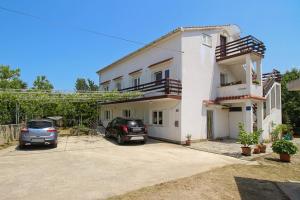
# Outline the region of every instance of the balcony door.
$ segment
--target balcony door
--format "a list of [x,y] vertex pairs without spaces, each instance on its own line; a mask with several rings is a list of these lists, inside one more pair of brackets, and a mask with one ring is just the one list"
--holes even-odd
[[226,37],[222,35],[220,36],[220,40],[221,52],[220,50],[221,56],[226,56],[226,49],[227,37]]

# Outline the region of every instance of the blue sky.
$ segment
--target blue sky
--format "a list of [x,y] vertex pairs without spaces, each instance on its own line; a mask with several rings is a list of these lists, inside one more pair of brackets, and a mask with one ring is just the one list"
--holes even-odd
[[241,27],[243,35],[251,34],[264,42],[267,48],[266,54],[263,64],[264,72],[270,71],[275,67],[283,72],[292,67],[300,67],[300,1],[282,0],[235,1],[168,0],[77,0],[0,0],[0,6],[29,13],[41,17],[42,21],[31,18],[10,13],[0,10],[0,22],[1,26],[0,43],[0,63],[21,68],[23,80],[31,86],[33,81],[37,75],[46,75],[54,85],[56,89],[74,89],[74,83],[77,77],[90,78],[98,83],[98,78],[95,72],[100,68],[142,46],[80,31],[71,27],[81,27],[146,43],[150,42],[173,29],[180,26],[205,25],[236,24]]

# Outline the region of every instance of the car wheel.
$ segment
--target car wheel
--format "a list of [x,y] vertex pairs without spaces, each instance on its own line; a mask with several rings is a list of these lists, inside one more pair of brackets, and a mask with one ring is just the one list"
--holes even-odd
[[50,146],[53,148],[57,148],[57,143],[55,143]]
[[107,138],[111,137],[110,136],[108,131],[106,129],[105,132],[104,136]]
[[146,144],[147,142],[146,138],[145,140],[141,141],[142,144]]
[[24,149],[25,147],[25,145],[23,144],[19,144],[19,149]]
[[118,135],[117,139],[117,143],[120,145],[124,143],[123,142],[121,135]]

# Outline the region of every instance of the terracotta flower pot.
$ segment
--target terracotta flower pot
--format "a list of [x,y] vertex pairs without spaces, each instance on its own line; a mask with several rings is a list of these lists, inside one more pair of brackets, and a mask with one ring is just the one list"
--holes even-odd
[[266,148],[267,146],[263,144],[261,144],[258,146],[260,150],[260,153],[266,153]]
[[242,151],[242,155],[249,156],[251,155],[251,147],[241,147]]
[[260,152],[260,148],[258,146],[254,148],[253,153],[254,154],[259,154]]
[[290,162],[290,155],[286,153],[281,153],[280,156],[280,160],[284,162]]
[[186,140],[186,145],[189,146],[191,145],[191,140]]

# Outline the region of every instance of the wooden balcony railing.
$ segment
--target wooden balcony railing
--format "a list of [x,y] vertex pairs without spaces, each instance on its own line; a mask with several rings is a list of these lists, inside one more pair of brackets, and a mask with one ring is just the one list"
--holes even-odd
[[217,46],[215,54],[216,54],[216,60],[219,61],[238,56],[245,54],[251,53],[253,52],[258,54],[262,56],[263,58],[266,49],[264,43],[260,41],[254,37],[250,35],[245,37],[244,37],[234,41],[229,42],[224,45]]
[[168,79],[164,79],[157,81],[155,81],[130,87],[119,90],[121,92],[139,91],[142,92],[158,92],[166,94],[174,94],[179,95],[181,94],[182,86],[180,81],[178,80],[170,79],[166,78]]

